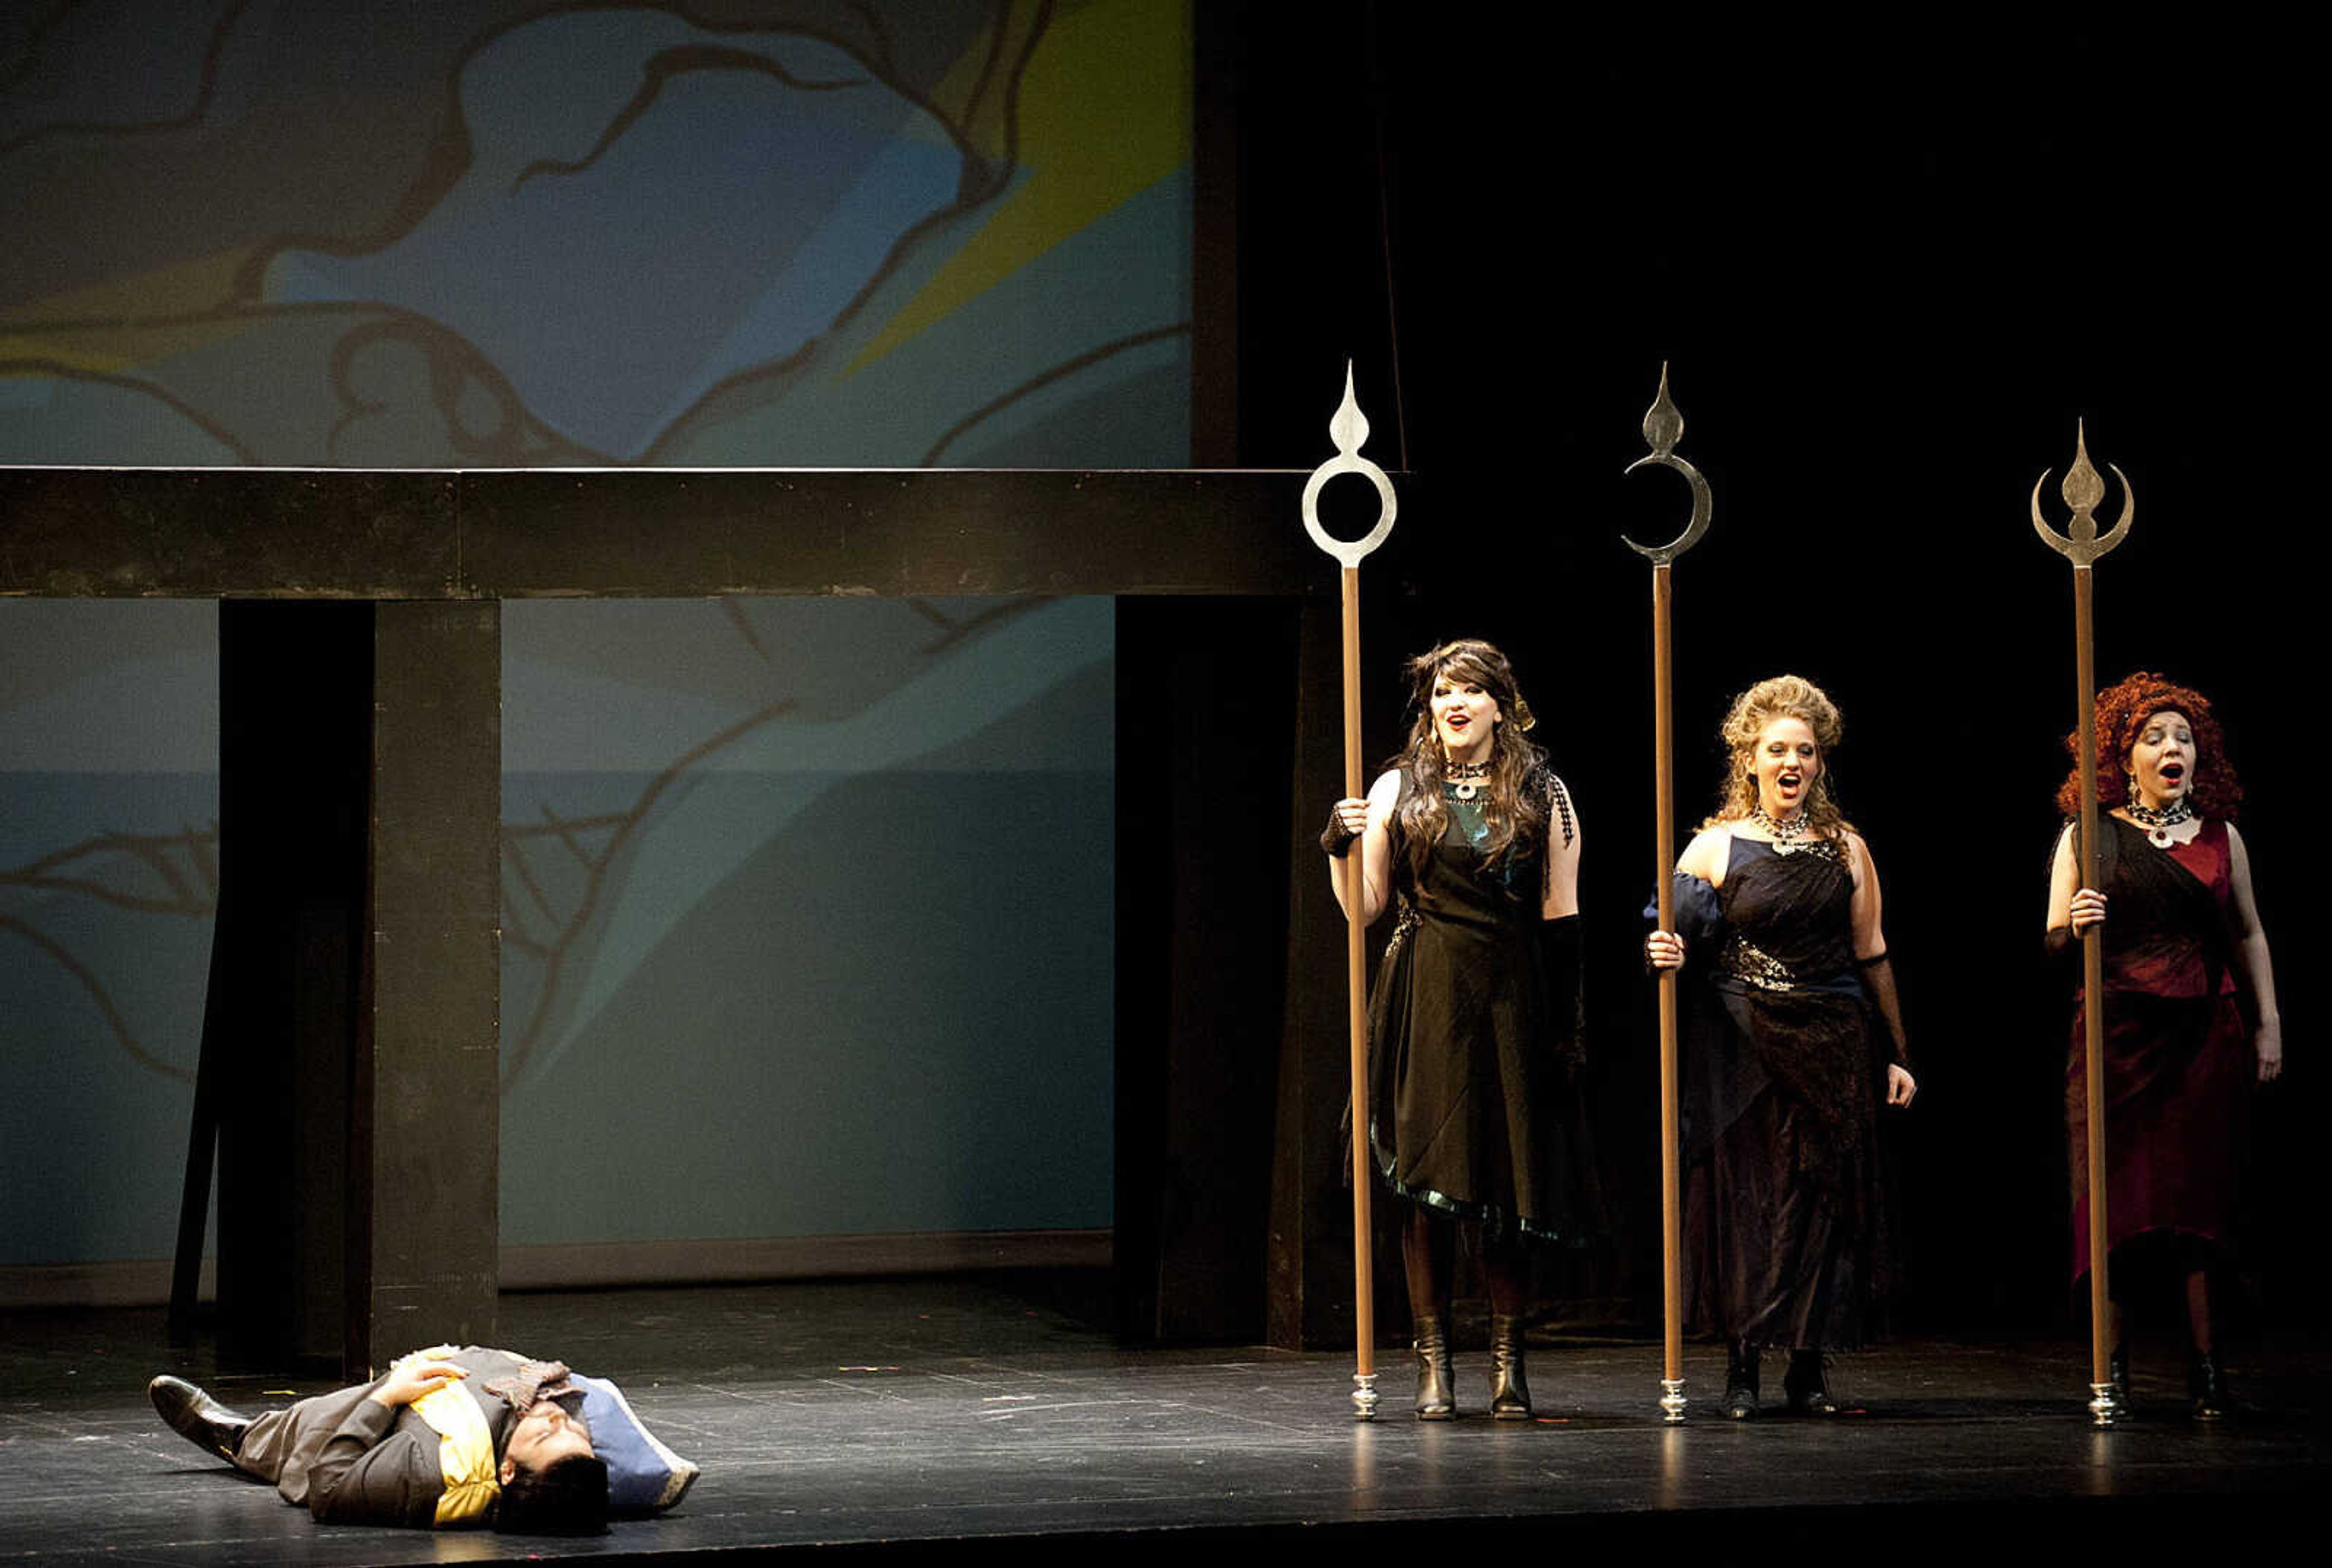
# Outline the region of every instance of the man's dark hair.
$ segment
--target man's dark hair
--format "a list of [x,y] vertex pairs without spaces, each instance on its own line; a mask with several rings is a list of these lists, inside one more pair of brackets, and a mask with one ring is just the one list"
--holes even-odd
[[503,1486],[493,1525],[498,1532],[530,1535],[595,1535],[606,1533],[608,1506],[608,1471],[605,1461],[594,1457],[573,1454],[538,1470],[522,1468]]

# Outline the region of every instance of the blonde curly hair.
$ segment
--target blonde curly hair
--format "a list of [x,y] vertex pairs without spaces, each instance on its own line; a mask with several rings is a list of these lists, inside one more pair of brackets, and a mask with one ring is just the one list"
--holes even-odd
[[1811,729],[1823,767],[1804,808],[1808,821],[1817,834],[1827,838],[1852,830],[1837,804],[1830,782],[1830,755],[1843,739],[1842,718],[1837,706],[1819,686],[1803,677],[1786,674],[1760,681],[1735,697],[1718,731],[1728,751],[1728,770],[1720,786],[1716,810],[1700,825],[1702,829],[1747,818],[1759,804],[1754,762],[1755,747],[1766,730],[1780,719],[1796,718]]

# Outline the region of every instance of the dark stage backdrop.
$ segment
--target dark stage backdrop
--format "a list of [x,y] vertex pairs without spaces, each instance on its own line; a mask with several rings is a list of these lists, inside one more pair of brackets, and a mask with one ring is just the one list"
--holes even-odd
[[1486,635],[1506,645],[1586,820],[1589,995],[1599,1126],[1620,1132],[1611,1184],[1647,1304],[1657,1238],[1652,1015],[1636,946],[1652,883],[1648,569],[1619,540],[1670,538],[1685,518],[1684,485],[1658,471],[1621,479],[1664,360],[1687,424],[1682,447],[1715,486],[1714,529],[1676,569],[1680,833],[1711,805],[1722,761],[1713,733],[1733,692],[1782,669],[1822,682],[1847,715],[1835,779],[1873,849],[1925,1092],[1899,1129],[1921,1324],[1973,1330],[2061,1322],[2068,1266],[2061,1092],[2069,1005],[2040,964],[2046,872],[2073,712],[2069,569],[2032,535],[2026,499],[2044,466],[2061,478],[2082,416],[2092,454],[2127,471],[2141,503],[2132,540],[2098,567],[2098,670],[2161,669],[2216,698],[2250,796],[2242,821],[2280,971],[2289,1079],[2262,1098],[2251,1234],[2251,1298],[2300,1315],[2322,1279],[2308,1218],[2325,1186],[2304,1144],[2327,1100],[2313,955],[2321,939],[2304,867],[2318,569],[2307,564],[2316,331],[2288,196],[2303,181],[2291,70],[2212,28],[1986,30],[1940,21],[1597,24],[1381,6],[1341,46],[1293,26],[1245,39],[1240,434],[1251,464],[1316,461],[1318,368],[1352,356],[1382,458],[1417,473],[1392,543],[1364,569],[1371,756],[1399,738],[1395,659],[1454,634]]

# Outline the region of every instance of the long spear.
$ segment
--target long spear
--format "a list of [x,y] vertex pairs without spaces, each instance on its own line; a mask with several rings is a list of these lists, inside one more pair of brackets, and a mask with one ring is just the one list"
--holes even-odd
[[[2046,469],[2032,489],[2030,504],[2032,525],[2043,541],[2070,560],[2074,588],[2078,712],[2077,741],[2079,811],[2076,827],[2081,887],[2096,888],[2098,877],[2098,813],[2092,564],[2124,540],[2135,515],[2134,489],[2118,466],[2110,464],[2123,487],[2124,503],[2119,518],[2101,539],[2094,513],[2107,493],[2103,479],[2088,457],[2083,423],[2077,422],[2077,454],[2060,486],[2060,494],[2072,513],[2067,534],[2058,534],[2043,519],[2040,492],[2050,473]],[[2096,1427],[2111,1426],[2118,1413],[2110,1378],[2103,1050],[2105,999],[2101,927],[2092,924],[2083,935],[2085,1047],[2085,1105],[2092,1353],[2089,1410]]]
[[[1628,466],[1627,473],[1648,465],[1666,466],[1684,475],[1691,489],[1692,517],[1680,536],[1666,545],[1647,547],[1623,536],[1630,547],[1652,562],[1656,777],[1657,900],[1659,929],[1674,930],[1672,873],[1675,862],[1673,765],[1671,565],[1706,534],[1713,501],[1707,482],[1690,463],[1673,453],[1685,424],[1669,396],[1667,366],[1663,364],[1657,398],[1643,418],[1642,431],[1650,451]],[[1658,970],[1659,1029],[1664,1339],[1664,1370],[1660,1407],[1667,1424],[1682,1423],[1686,1413],[1683,1373],[1677,970]]]
[[[1341,564],[1344,794],[1354,798],[1363,794],[1359,680],[1359,565],[1380,546],[1394,526],[1398,506],[1390,479],[1379,466],[1358,454],[1371,429],[1355,399],[1350,361],[1343,397],[1328,427],[1339,454],[1320,465],[1309,477],[1302,501],[1303,521],[1314,543]],[[1353,1400],[1356,1420],[1372,1420],[1379,1397],[1375,1387],[1372,1238],[1365,1031],[1364,869],[1357,844],[1343,859],[1341,871],[1347,917],[1348,1030],[1354,1238],[1356,1364]],[[1372,530],[1359,540],[1341,540],[1329,534],[1319,521],[1316,501],[1331,478],[1355,473],[1370,480],[1379,495],[1379,517]]]

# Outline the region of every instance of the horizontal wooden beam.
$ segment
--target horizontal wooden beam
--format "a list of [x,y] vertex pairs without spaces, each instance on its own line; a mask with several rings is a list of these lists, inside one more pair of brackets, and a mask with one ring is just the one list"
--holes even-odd
[[1302,530],[1303,471],[677,470],[674,469],[430,471],[0,467],[0,597],[464,599],[581,597],[1303,594],[1322,592],[1334,576]]

